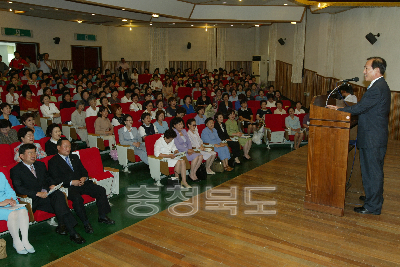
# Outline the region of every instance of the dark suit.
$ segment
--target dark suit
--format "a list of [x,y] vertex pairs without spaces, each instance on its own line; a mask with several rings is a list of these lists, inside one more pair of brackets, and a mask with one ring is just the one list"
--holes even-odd
[[383,202],[383,181],[384,177],[383,168],[388,139],[388,117],[390,109],[391,97],[390,90],[385,80],[383,77],[376,80],[363,96],[360,102],[350,107],[340,108],[339,110],[351,113],[353,115],[358,115],[358,127],[357,146],[360,150],[360,160],[363,184],[366,196],[364,207],[371,212],[380,213]]
[[88,220],[85,210],[84,201],[81,195],[86,194],[96,199],[99,215],[104,216],[111,211],[111,209],[106,194],[106,190],[101,186],[95,184],[89,179],[81,186],[73,186],[70,184],[72,180],[78,180],[82,177],[88,177],[88,173],[78,156],[74,154],[70,154],[70,159],[73,169],[73,171],[64,159],[58,154],[48,161],[49,175],[58,183],[63,182],[64,187],[68,188],[68,199],[72,201],[74,210],[83,223]]
[[36,161],[33,165],[36,173],[36,178],[33,174],[30,169],[21,162],[19,163],[10,170],[10,174],[15,192],[19,194],[26,195],[32,199],[32,211],[40,210],[51,213],[55,213],[60,225],[65,224],[69,230],[77,224],[77,223],[66,203],[65,196],[62,192],[58,190],[49,195],[47,198],[41,198],[35,195],[43,189],[49,191],[49,185],[55,185],[59,184],[52,180],[48,174],[44,163]]
[[226,106],[224,101],[221,101],[218,107],[218,112],[222,112],[224,116],[225,119],[228,118],[228,109],[230,108],[232,108],[232,102],[228,101],[228,108]]
[[[214,127],[217,131],[219,138],[223,141],[227,139],[230,139],[230,136],[228,135],[225,123],[222,123],[221,125],[217,122],[215,122]],[[231,148],[232,152],[234,158],[241,156],[240,147],[240,146],[239,142],[235,141],[228,141],[227,143],[230,148]]]

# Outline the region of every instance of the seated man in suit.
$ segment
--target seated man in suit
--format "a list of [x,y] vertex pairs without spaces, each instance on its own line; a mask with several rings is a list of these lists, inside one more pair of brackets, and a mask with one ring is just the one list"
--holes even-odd
[[70,235],[70,239],[76,243],[81,244],[85,243],[85,239],[80,236],[73,228],[77,223],[69,208],[65,199],[65,195],[59,190],[54,191],[52,194],[48,195],[48,193],[57,183],[54,182],[48,174],[44,163],[36,161],[36,147],[32,144],[23,144],[19,149],[20,162],[10,170],[10,174],[15,192],[18,194],[26,195],[32,199],[32,207],[33,211],[40,210],[50,213],[55,213],[58,221],[59,226],[56,228],[56,232],[62,235],[66,235],[68,230]]
[[88,233],[93,233],[93,229],[87,218],[84,205],[84,201],[81,195],[85,194],[95,198],[98,209],[99,216],[98,221],[107,224],[114,224],[116,223],[105,215],[111,212],[111,209],[106,194],[106,190],[101,186],[94,184],[88,177],[88,173],[78,156],[74,154],[70,154],[71,150],[71,144],[66,138],[58,140],[57,145],[58,154],[48,161],[49,175],[55,180],[57,184],[63,182],[64,187],[68,188],[68,199],[72,201],[75,212],[84,224],[85,231]]

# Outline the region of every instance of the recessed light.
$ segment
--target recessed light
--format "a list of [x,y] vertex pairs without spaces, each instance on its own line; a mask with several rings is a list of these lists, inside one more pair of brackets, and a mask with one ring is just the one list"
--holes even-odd
[[79,20],[76,22],[81,23],[82,23],[82,20]]
[[132,27],[130,27],[130,31],[132,31]]
[[318,3],[318,7],[322,6],[321,5],[321,3]]
[[128,20],[126,19],[122,19],[123,22],[124,20],[124,22]]
[[255,27],[259,27],[261,25],[255,25]]
[[223,2],[223,4],[226,4],[226,2]]
[[291,24],[296,24],[296,22],[291,22]]
[[7,2],[10,3],[14,3],[11,1]]
[[206,26],[205,31],[207,31],[207,27]]
[[171,23],[174,25],[175,25],[175,23]]
[[9,9],[10,12],[12,12],[12,9]]
[[126,9],[121,9],[124,11]]
[[152,17],[157,18],[160,16],[157,14],[152,14]]
[[193,27],[195,25],[190,25]]
[[150,23],[150,27],[152,24],[153,23]]
[[233,26],[232,24],[231,26]]
[[55,10],[58,10],[56,7]]
[[96,15],[94,14],[93,12],[92,16]]
[[286,6],[289,4],[284,4]]

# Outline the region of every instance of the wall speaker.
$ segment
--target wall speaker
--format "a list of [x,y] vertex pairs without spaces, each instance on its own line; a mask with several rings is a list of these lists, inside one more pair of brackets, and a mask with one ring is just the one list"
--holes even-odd
[[188,42],[187,47],[187,49],[191,49],[191,44],[192,43]]
[[54,37],[56,38],[53,38],[55,44],[59,44],[60,42],[60,38],[58,37]]
[[253,56],[252,59],[252,61],[261,61],[261,56]]
[[373,45],[377,40],[376,36],[377,37],[381,37],[380,36],[379,32],[377,35],[375,35],[370,32],[371,33],[369,33],[365,36],[368,41]]
[[278,43],[279,41],[280,45],[284,45],[285,43],[286,37],[285,39],[281,38],[279,40],[278,38]]

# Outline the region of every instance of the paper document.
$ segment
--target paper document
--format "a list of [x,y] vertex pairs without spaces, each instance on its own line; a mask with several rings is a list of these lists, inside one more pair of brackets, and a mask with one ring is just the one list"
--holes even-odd
[[16,210],[25,206],[27,204],[17,204],[16,206],[12,207],[11,206],[5,207],[0,207],[0,210]]
[[52,194],[53,192],[59,189],[60,189],[63,184],[64,183],[60,183],[60,184],[56,186],[51,190],[48,192],[48,195]]

